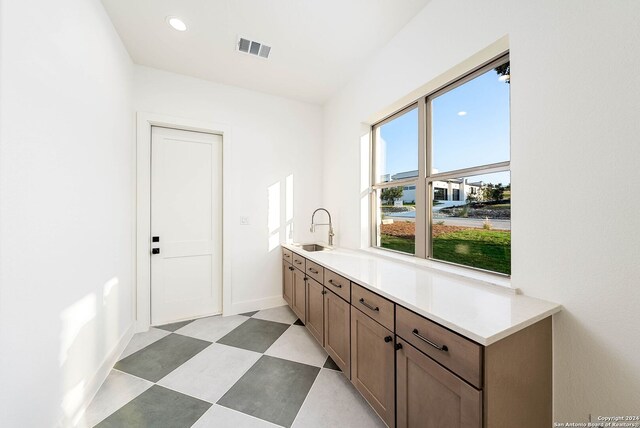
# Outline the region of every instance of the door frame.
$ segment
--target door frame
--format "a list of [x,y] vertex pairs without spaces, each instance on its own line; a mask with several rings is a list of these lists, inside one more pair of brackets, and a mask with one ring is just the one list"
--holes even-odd
[[229,198],[231,194],[230,188],[231,142],[231,126],[213,122],[196,120],[144,112],[136,112],[136,119],[136,265],[135,310],[136,332],[147,331],[151,324],[151,238],[150,230],[151,214],[151,127],[155,126],[214,134],[222,136],[222,242],[222,306],[223,316],[230,307],[231,293],[231,281],[230,236],[225,224],[226,220],[231,218]]

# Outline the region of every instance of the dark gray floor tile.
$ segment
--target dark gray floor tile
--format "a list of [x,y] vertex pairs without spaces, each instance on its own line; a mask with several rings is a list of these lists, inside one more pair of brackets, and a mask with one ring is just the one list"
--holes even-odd
[[240,314],[241,315],[245,316],[250,317],[257,313],[258,312],[260,311],[250,311],[252,312],[248,312]]
[[252,318],[249,318],[248,320],[217,341],[217,343],[262,353],[266,351],[290,326],[286,324]]
[[174,332],[177,330],[194,321],[195,320],[186,320],[188,321],[183,321],[164,325],[155,327],[156,328],[162,329],[168,331]]
[[299,319],[298,319],[293,323],[295,324],[293,325],[304,326],[304,323]]
[[139,377],[154,382],[158,381],[188,360],[211,344],[210,342],[176,334],[171,334],[119,361],[115,366],[116,369]]
[[218,404],[285,427],[291,426],[319,372],[320,368],[269,356],[262,356],[236,383],[217,403]]
[[323,367],[329,369],[338,371],[342,371],[341,370],[330,356],[328,356]]
[[210,408],[212,404],[174,391],[160,386],[154,385],[101,422],[97,427],[102,428],[120,428],[124,427],[133,428],[151,427],[156,428],[173,428],[190,427]]

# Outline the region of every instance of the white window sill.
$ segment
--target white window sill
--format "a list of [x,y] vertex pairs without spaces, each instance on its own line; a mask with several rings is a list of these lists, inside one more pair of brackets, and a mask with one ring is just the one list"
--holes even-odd
[[360,251],[395,261],[406,263],[411,265],[435,270],[482,282],[492,286],[500,287],[514,293],[519,293],[518,289],[512,287],[510,277],[475,270],[443,262],[439,262],[393,251],[372,247],[361,248]]

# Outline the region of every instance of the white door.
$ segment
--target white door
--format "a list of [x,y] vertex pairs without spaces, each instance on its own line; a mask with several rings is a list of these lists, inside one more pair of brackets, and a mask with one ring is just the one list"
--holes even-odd
[[156,127],[152,127],[151,166],[151,324],[158,325],[196,317],[221,313],[222,309],[222,137],[218,135]]

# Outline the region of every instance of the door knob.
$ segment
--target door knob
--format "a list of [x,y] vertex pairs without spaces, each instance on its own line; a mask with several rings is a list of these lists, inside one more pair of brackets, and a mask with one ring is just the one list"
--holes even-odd
[[392,341],[393,340],[392,336],[386,336],[384,339],[385,342],[388,343]]

